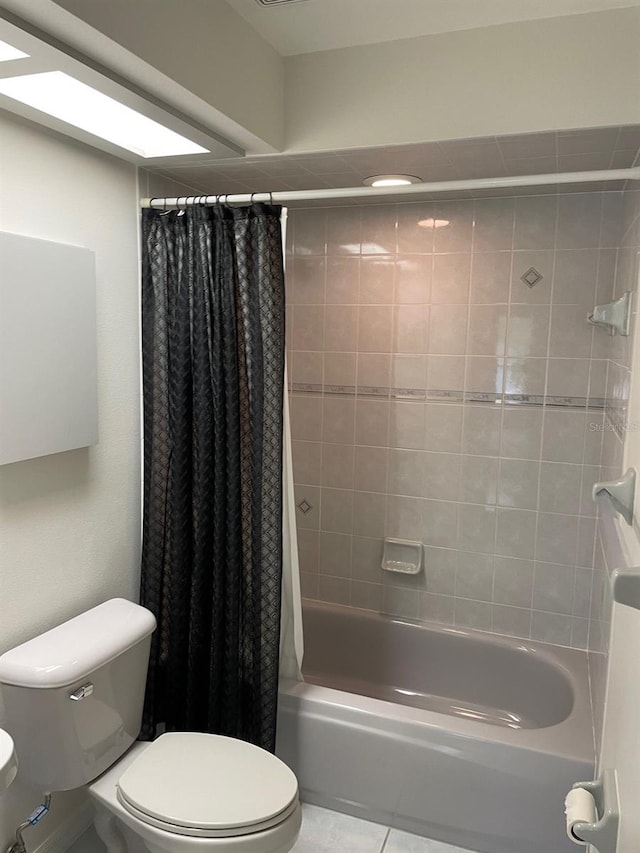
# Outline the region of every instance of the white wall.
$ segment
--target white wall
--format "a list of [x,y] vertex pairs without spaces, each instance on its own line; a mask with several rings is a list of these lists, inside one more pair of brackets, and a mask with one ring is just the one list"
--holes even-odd
[[[631,124],[640,121],[640,51],[640,7],[485,27],[283,58],[223,0],[150,0],[134,3],[123,0],[4,0],[10,9],[119,69],[136,77],[154,91],[153,76],[159,74],[167,83],[165,97],[176,97],[175,86],[183,93],[184,110],[202,116],[201,107],[215,108],[220,131],[240,140],[252,153],[282,150],[299,152],[586,127]],[[135,55],[143,62],[145,72],[130,65]],[[101,33],[112,50],[95,41]]]
[[[219,128],[253,153],[280,150],[299,152],[586,127],[631,124],[640,122],[640,7],[485,27],[283,58],[223,0],[149,0],[133,3],[123,0],[4,0],[8,8],[137,80],[141,84]],[[159,76],[166,84],[160,93],[153,81]]]
[[283,107],[284,67],[282,58],[265,40],[222,0],[149,0],[145,3],[132,3],[127,0],[111,0],[104,2],[89,0],[56,0],[57,4],[83,20],[156,68],[275,148],[283,147]]
[[[11,232],[88,247],[96,252],[98,352],[99,442],[97,446],[0,467],[0,652],[112,596],[137,597],[140,529],[140,463],[137,202],[136,173],[131,165],[3,116],[0,120],[0,228]],[[37,804],[39,795],[24,788],[19,779],[0,801],[0,850],[5,850],[16,824]],[[29,831],[29,848],[49,834],[79,799],[73,794],[55,796],[53,814],[34,831]]]
[[[640,848],[640,812],[638,808],[638,797],[640,793],[640,680],[639,676],[640,644],[640,612],[623,605],[614,604],[609,656],[609,667],[602,750],[599,764],[601,769],[616,769],[621,820],[617,853],[636,853]],[[628,565],[640,566],[640,541],[637,534],[623,523],[617,526],[627,554]],[[630,461],[640,472],[640,456],[634,453]]]
[[640,8],[504,25],[296,56],[286,58],[285,137],[287,151],[316,150],[414,142],[579,127],[634,123],[640,121],[640,53],[637,47],[640,37]]
[[[640,657],[640,614],[632,609],[616,604],[614,610],[610,655],[609,684],[601,765],[603,769],[615,768],[617,772],[621,817],[620,833],[617,853],[636,853],[640,848],[640,812],[638,808],[638,797],[640,790],[640,684],[638,676],[638,661]],[[640,551],[636,540],[634,561],[637,566],[640,562]]]

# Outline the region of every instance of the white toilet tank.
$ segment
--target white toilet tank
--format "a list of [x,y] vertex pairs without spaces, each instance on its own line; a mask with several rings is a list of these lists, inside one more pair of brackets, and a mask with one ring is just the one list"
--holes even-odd
[[154,616],[146,609],[123,599],[112,599],[15,648],[0,656],[0,690],[6,711],[5,724],[14,740],[20,765],[20,778],[46,793],[77,788],[93,780],[119,759],[135,740],[140,730],[151,636],[156,624]]

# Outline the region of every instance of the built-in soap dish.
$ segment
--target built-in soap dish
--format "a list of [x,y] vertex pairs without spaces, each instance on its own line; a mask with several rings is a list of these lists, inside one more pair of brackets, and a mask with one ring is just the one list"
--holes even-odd
[[391,538],[385,538],[381,566],[384,571],[415,575],[422,570],[422,560],[423,546],[421,542]]

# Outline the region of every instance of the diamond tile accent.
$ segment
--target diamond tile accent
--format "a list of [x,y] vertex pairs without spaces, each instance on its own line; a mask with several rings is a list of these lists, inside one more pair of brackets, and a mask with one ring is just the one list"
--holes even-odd
[[304,498],[297,506],[300,511],[305,515],[313,508],[311,504]]
[[543,275],[537,271],[534,267],[530,267],[521,277],[521,280],[525,283],[527,287],[532,288],[537,284],[543,279]]

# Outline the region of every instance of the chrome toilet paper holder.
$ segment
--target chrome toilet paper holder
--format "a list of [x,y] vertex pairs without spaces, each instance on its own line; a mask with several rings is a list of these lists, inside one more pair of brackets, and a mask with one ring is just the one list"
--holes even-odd
[[573,830],[574,834],[578,840],[591,845],[600,853],[616,853],[618,836],[619,820],[617,786],[615,772],[611,770],[603,771],[600,779],[592,782],[582,782],[575,784],[573,788],[581,788],[587,791],[594,797],[598,816],[598,820],[594,823],[581,822],[574,825]]

